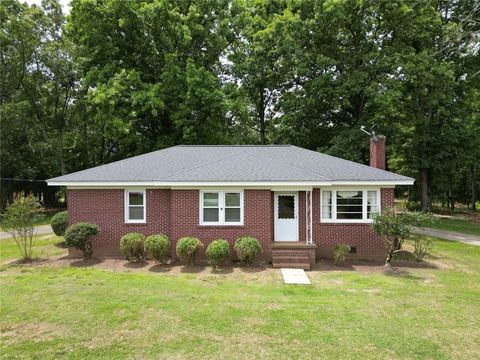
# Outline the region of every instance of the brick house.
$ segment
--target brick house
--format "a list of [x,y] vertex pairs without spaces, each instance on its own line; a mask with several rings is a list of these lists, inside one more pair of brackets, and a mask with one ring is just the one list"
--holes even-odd
[[364,165],[289,145],[255,146],[176,146],[47,180],[50,185],[67,186],[69,223],[90,222],[98,224],[101,232],[93,240],[94,255],[99,256],[119,256],[119,238],[129,232],[140,232],[146,234],[168,234],[172,245],[172,256],[177,240],[185,236],[196,236],[207,246],[213,239],[224,238],[233,245],[238,237],[247,235],[256,237],[262,245],[264,261],[273,261],[273,266],[291,266],[308,268],[320,257],[331,257],[333,245],[343,243],[352,246],[352,257],[371,259],[385,256],[384,242],[370,229],[372,214],[394,204],[394,189],[396,185],[413,185],[414,179],[385,171],[385,137],[378,136],[371,139],[370,166]]

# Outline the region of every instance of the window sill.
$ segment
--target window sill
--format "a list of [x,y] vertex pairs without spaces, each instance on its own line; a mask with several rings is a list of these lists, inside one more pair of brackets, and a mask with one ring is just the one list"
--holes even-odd
[[346,225],[350,224],[354,225],[363,224],[368,225],[372,223],[374,221],[370,220],[358,220],[340,221],[336,220],[330,221],[323,220],[318,223],[323,224],[335,224]]
[[124,222],[125,225],[148,225],[147,222]]
[[228,228],[244,228],[245,226],[244,224],[240,224],[236,225],[232,224],[225,225],[221,224],[201,224],[197,225],[197,228],[219,228],[223,229]]

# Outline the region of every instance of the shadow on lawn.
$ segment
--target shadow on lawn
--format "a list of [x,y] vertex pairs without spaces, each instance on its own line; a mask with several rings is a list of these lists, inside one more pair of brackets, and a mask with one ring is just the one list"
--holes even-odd
[[391,269],[387,269],[383,272],[386,276],[399,277],[411,280],[419,281],[420,280],[425,280],[425,277],[412,274],[412,273],[405,269],[401,269],[393,267]]
[[199,273],[204,271],[206,267],[207,266],[202,265],[188,266],[182,265],[180,271],[180,272],[185,273]]
[[172,270],[172,265],[168,264],[156,264],[147,269],[151,272],[160,273],[164,273],[168,272]]
[[242,272],[251,274],[258,273],[265,271],[267,269],[265,266],[259,265],[258,266],[256,265],[248,266],[240,265],[239,268]]
[[134,269],[140,269],[145,267],[149,265],[150,264],[146,261],[139,260],[139,261],[130,261],[123,264],[123,265],[125,268]]
[[[93,258],[89,259],[78,259],[71,262],[70,263],[69,265],[72,267],[87,267],[96,265],[101,263],[105,260],[104,259],[98,258]],[[64,258],[59,258],[62,259],[71,259],[67,257],[62,257]]]
[[64,249],[67,249],[68,247],[65,241],[61,241],[63,242],[55,243],[54,246],[56,247]]

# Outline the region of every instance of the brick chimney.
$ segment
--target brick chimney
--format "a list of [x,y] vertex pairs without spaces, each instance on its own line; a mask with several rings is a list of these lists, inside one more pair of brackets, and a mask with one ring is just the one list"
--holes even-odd
[[386,142],[386,137],[382,135],[375,135],[370,138],[370,166],[384,170],[386,169],[386,150],[385,146]]

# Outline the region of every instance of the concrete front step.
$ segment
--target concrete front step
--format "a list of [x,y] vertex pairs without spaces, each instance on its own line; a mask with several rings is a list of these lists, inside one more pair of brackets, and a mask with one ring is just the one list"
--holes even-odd
[[281,262],[274,262],[272,265],[273,268],[289,268],[296,269],[311,270],[311,268],[310,263],[306,262],[307,263],[301,263]]
[[308,255],[303,255],[299,256],[299,255],[294,256],[288,255],[273,255],[272,258],[273,262],[282,262],[303,263],[309,263],[310,259]]

